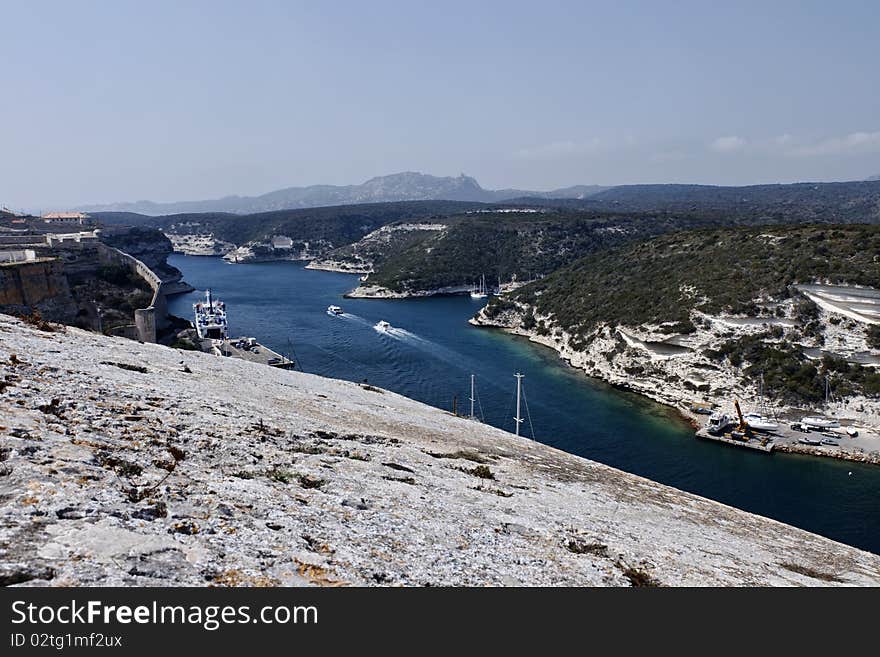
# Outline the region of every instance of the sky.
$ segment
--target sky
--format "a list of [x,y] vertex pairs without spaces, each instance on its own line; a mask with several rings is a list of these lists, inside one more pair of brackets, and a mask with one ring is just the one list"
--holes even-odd
[[360,183],[374,176],[410,170],[439,175],[471,174],[486,188],[550,189],[571,185],[681,182],[732,185],[810,180],[856,180],[880,173],[880,4],[874,0],[739,2],[564,2],[375,0],[207,2],[118,1],[59,2],[0,0],[0,205],[31,210],[133,200],[175,201],[258,194],[289,186]]

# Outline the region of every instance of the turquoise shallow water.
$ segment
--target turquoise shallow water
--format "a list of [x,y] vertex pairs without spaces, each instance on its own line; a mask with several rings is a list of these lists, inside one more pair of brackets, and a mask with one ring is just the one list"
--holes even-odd
[[[466,322],[483,304],[466,296],[408,300],[352,300],[341,296],[357,284],[356,276],[308,270],[301,264],[285,262],[230,265],[220,259],[173,255],[169,260],[199,292],[172,298],[170,312],[191,319],[191,305],[208,286],[228,305],[231,334],[253,336],[279,352],[294,351],[302,370],[327,376],[371,383],[450,411],[457,395],[459,412],[468,412],[469,374],[475,373],[479,398],[478,413],[490,424],[513,431],[515,372],[522,372],[531,423],[523,424],[523,433],[552,446],[878,553],[880,549],[880,467],[791,455],[764,455],[695,440],[691,429],[670,409],[591,380],[561,362],[554,352],[500,332],[472,327]],[[383,318],[396,328],[389,334],[381,334],[372,327]],[[347,315],[337,318],[324,312],[329,304],[342,305]]]

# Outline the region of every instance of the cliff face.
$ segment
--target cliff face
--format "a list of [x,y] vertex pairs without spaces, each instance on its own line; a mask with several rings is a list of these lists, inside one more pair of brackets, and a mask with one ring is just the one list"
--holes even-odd
[[30,309],[36,309],[45,317],[58,321],[72,321],[76,315],[76,305],[72,297],[62,263],[53,259],[45,259],[35,262],[0,265],[0,310],[26,312]]
[[64,585],[352,584],[457,585],[625,585],[644,583],[707,585],[880,584],[880,557],[529,441],[375,388],[218,357],[96,335],[73,329],[47,333],[0,315],[0,581]]

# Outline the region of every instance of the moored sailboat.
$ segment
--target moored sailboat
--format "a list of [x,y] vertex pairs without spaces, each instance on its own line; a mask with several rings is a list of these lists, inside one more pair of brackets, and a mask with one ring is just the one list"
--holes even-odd
[[478,286],[475,285],[472,289],[470,293],[471,298],[478,299],[486,298],[488,295],[485,279],[485,275],[481,275],[480,282]]

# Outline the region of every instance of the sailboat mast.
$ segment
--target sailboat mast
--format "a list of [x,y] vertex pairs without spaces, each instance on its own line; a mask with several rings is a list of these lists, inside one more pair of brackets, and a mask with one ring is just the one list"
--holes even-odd
[[475,388],[475,377],[473,373],[470,376],[471,385],[470,404],[470,418],[474,420]]
[[762,371],[760,375],[759,396],[759,412],[763,414],[765,411],[763,391],[764,387],[764,375]]
[[522,379],[524,375],[520,373],[516,373],[515,376],[517,380],[516,403],[515,430],[515,435],[520,436],[520,424],[524,421],[521,415],[521,391]]

